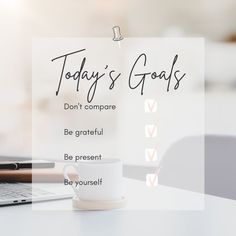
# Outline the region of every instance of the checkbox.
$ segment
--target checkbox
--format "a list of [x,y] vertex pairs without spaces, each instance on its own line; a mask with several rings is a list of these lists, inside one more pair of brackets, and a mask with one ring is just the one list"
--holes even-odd
[[146,99],[145,102],[144,108],[145,112],[149,113],[152,112],[153,112],[153,113],[157,111],[157,101],[153,99]]
[[150,125],[146,125],[145,128],[145,136],[148,138],[153,138],[157,136],[157,126],[152,124]]
[[156,174],[147,174],[146,177],[146,185],[149,187],[156,187],[158,184],[158,175]]
[[145,157],[146,161],[150,162],[155,161],[157,161],[157,149],[153,148],[149,148],[151,149],[145,149]]

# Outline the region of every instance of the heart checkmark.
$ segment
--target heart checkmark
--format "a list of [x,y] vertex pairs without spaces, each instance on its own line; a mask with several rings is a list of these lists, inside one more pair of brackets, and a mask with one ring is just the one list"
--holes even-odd
[[158,136],[157,135],[157,126],[155,125],[146,125],[145,128],[145,133],[146,137],[151,138]]
[[147,174],[146,177],[146,185],[149,187],[154,187],[158,185],[158,175],[156,174]]
[[147,162],[152,161],[156,161],[157,159],[157,150],[154,148],[150,149],[146,149],[145,152],[145,157],[146,161],[149,161]]
[[145,102],[145,112],[156,112],[157,110],[157,101],[153,99],[146,99]]

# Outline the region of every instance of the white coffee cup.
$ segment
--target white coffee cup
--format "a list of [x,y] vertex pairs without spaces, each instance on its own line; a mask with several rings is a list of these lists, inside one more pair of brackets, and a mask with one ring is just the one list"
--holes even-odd
[[95,201],[113,201],[120,200],[122,197],[122,161],[118,159],[103,159],[98,161],[80,161],[75,164],[68,164],[64,166],[64,177],[70,181],[71,181],[68,175],[67,171],[69,166],[73,166],[76,170],[79,179],[73,181],[74,183],[72,186],[75,192],[77,197],[82,200]]

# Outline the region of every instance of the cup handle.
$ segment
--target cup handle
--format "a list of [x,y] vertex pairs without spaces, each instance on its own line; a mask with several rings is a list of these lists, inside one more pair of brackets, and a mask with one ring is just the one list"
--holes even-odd
[[[67,172],[67,168],[69,167],[73,167],[76,171],[77,173],[77,169],[75,165],[73,164],[66,164],[63,169],[64,179],[68,179],[70,181],[74,181],[70,179]],[[78,190],[74,185],[74,183],[71,185],[76,195],[78,195],[79,191]]]

